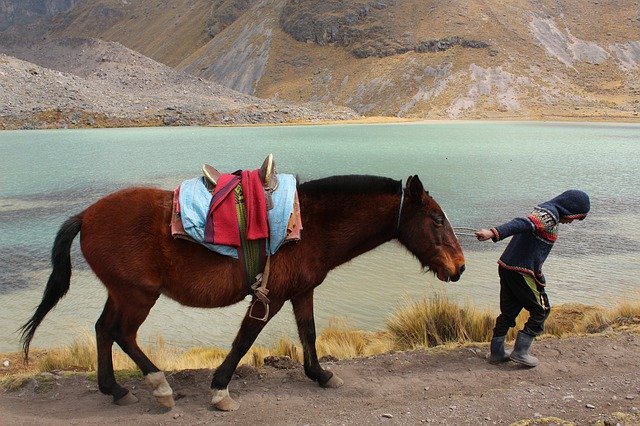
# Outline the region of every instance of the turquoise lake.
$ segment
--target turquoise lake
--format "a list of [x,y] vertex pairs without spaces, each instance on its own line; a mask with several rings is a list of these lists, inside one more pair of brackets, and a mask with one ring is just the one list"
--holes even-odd
[[[201,163],[209,163],[224,171],[258,168],[268,153],[273,153],[279,172],[296,174],[303,181],[339,174],[372,174],[404,179],[416,173],[434,198],[442,205],[454,225],[474,228],[489,227],[529,213],[533,206],[571,188],[582,189],[591,195],[592,211],[585,221],[560,227],[560,236],[544,267],[551,304],[576,303],[607,306],[640,297],[640,124],[503,122],[441,122],[400,124],[208,128],[189,127],[123,129],[26,131],[0,131],[0,351],[19,350],[17,329],[29,318],[40,301],[50,271],[49,258],[54,236],[64,220],[106,194],[128,186],[149,185],[173,190],[183,180],[199,175]],[[499,287],[496,261],[507,242],[483,242],[460,235],[468,266],[460,281],[446,284],[421,271],[418,262],[399,244],[391,242],[333,271],[315,293],[316,320],[319,330],[334,318],[346,319],[351,326],[368,330],[383,330],[386,318],[408,300],[427,298],[442,291],[451,299],[497,312]],[[161,335],[169,345],[179,347],[210,345],[227,349],[234,337],[249,302],[211,310],[184,307],[162,296],[139,332],[139,341],[145,345]],[[67,344],[91,331],[107,298],[105,290],[81,259],[76,241],[73,255],[74,272],[69,293],[45,319],[33,339],[32,347],[49,347]],[[256,343],[268,345],[282,336],[298,339],[289,304],[266,327]]]

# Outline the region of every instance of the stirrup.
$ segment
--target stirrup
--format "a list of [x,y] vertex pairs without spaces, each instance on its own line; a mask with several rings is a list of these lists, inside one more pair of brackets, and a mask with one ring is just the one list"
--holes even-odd
[[[253,319],[259,320],[265,322],[267,321],[269,314],[269,305],[270,301],[267,296],[269,291],[266,287],[269,274],[270,257],[268,255],[264,273],[259,273],[256,277],[256,282],[250,286],[254,291],[254,297],[255,297],[249,310],[248,316]],[[253,315],[253,311],[257,301],[258,302],[262,303],[264,307],[265,313],[262,318]]]
[[[254,319],[261,321],[266,322],[269,316],[269,306],[268,302],[264,302],[264,301],[257,298],[252,302],[252,304],[248,314],[249,318]],[[262,303],[264,307],[265,313],[263,317],[258,317],[253,315],[252,313],[254,308],[256,304],[256,302],[258,302]]]

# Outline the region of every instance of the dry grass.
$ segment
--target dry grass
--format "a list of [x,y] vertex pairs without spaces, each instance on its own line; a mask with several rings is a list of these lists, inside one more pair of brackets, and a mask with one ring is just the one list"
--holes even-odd
[[329,326],[322,331],[317,340],[317,351],[319,357],[326,356],[332,356],[339,359],[348,359],[367,356],[375,354],[387,352],[394,349],[394,343],[392,338],[388,333],[380,332],[368,332],[354,329],[348,325],[347,320],[343,319],[333,319],[329,324]]
[[[462,306],[452,301],[444,294],[438,294],[430,299],[408,300],[386,320],[386,331],[372,332],[353,329],[345,319],[333,319],[317,338],[317,356],[347,359],[368,356],[391,351],[475,342],[488,342],[491,337],[496,313],[478,309],[469,303]],[[92,372],[96,370],[96,345],[94,336],[88,332],[68,347],[45,350],[32,350],[30,364],[23,363],[20,353],[0,354],[0,360],[10,360],[10,369],[0,369],[0,386],[7,388],[20,387],[34,375],[48,371],[83,371]],[[596,333],[611,329],[627,329],[640,331],[640,302],[624,302],[610,309],[578,304],[567,304],[555,306],[545,324],[545,334],[558,337]],[[169,371],[217,367],[227,354],[227,350],[208,347],[197,347],[181,350],[171,347],[159,336],[154,343],[142,348],[160,369]],[[261,368],[267,356],[288,357],[299,363],[303,363],[303,353],[299,342],[284,337],[271,347],[253,346],[239,363]],[[119,350],[113,350],[114,368],[123,374],[135,374],[138,370],[128,356]],[[526,322],[527,314],[524,310],[518,318],[516,327],[510,330],[509,340],[514,339],[516,333]]]
[[610,315],[613,318],[614,322],[618,322],[628,324],[636,324],[640,323],[640,302],[623,302],[615,307],[611,310]]
[[565,304],[557,307],[553,307],[550,315],[545,324],[545,334],[561,337],[574,334],[593,333],[602,331],[609,326],[609,321],[605,319],[607,311],[603,308],[579,304]]
[[395,346],[399,349],[410,349],[418,347],[428,347],[440,345],[448,342],[485,341],[489,340],[495,316],[487,311],[481,311],[469,304],[463,307],[452,301],[444,294],[437,294],[431,299],[425,299],[418,301],[406,301],[404,306],[394,312],[386,321],[387,328],[394,338]]
[[[486,342],[491,339],[496,313],[481,311],[469,304],[461,306],[451,300],[444,294],[437,294],[434,298],[417,301],[409,301],[387,319],[387,328],[394,338],[397,349],[409,349],[419,347],[430,347],[451,342]],[[610,329],[631,329],[640,330],[640,302],[624,302],[610,309],[580,304],[566,304],[554,306],[549,317],[546,321],[544,335],[559,337],[597,333]],[[528,318],[528,313],[523,310],[516,320],[516,326],[508,331],[507,340],[514,340],[518,330],[522,329]]]

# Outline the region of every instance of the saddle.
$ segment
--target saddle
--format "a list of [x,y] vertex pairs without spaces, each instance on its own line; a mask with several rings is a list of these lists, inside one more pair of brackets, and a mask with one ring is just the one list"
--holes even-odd
[[[205,243],[209,209],[219,180],[223,174],[211,165],[205,164],[202,167],[203,176],[185,181],[174,191],[171,225],[171,234],[176,238],[181,238],[204,245],[217,253],[234,257],[240,260],[241,271],[249,294],[253,292],[254,298],[249,311],[249,317],[265,322],[269,316],[269,302],[267,284],[269,279],[270,257],[285,241],[299,241],[302,224],[296,188],[296,181],[293,175],[284,174],[278,177],[272,154],[269,154],[258,171],[258,179],[264,190],[269,226],[269,238],[266,245],[258,240],[250,240],[239,249]],[[181,201],[182,193],[189,194]],[[281,188],[276,192],[281,179]],[[239,175],[241,170],[231,174]],[[220,188],[221,192],[228,188]],[[186,207],[183,212],[181,206]]]
[[[263,162],[259,170],[259,176],[264,188],[267,205],[267,209],[270,210],[273,206],[271,195],[278,185],[278,181],[275,164],[272,154],[269,154]],[[222,174],[214,167],[208,164],[203,164],[202,169],[203,175],[207,184],[209,191],[213,193],[217,184],[218,180]]]
[[[269,314],[269,299],[267,295],[269,291],[267,287],[270,265],[270,257],[267,253],[266,260],[262,258],[262,251],[258,256],[258,264],[260,264],[262,271],[256,275],[256,282],[250,283],[250,289],[253,290],[255,298],[249,311],[249,317],[255,319],[262,321],[267,321]],[[259,178],[264,190],[267,211],[273,208],[272,194],[276,189],[278,185],[278,179],[272,153],[265,158],[258,172]],[[219,179],[222,174],[214,167],[208,164],[203,164],[202,171],[208,191],[213,194]],[[238,251],[240,257],[245,265],[244,271],[246,276],[248,270],[258,265],[251,264],[249,260],[244,259],[241,251]],[[261,303],[263,315],[258,314],[254,314],[254,309]]]

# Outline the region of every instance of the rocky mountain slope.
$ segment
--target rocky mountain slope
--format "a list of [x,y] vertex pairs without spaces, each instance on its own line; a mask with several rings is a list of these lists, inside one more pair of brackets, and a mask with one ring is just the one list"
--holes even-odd
[[[218,84],[245,94],[290,105],[308,102],[346,107],[335,117],[363,115],[426,119],[510,118],[523,119],[637,119],[640,111],[640,4],[635,0],[610,1],[548,0],[502,2],[497,0],[408,0],[328,0],[321,2],[309,0],[48,0],[59,5],[35,20],[16,21],[0,34],[0,52],[58,71],[61,61],[43,53],[54,40],[95,39],[116,42],[178,73],[185,73],[201,83]],[[35,14],[35,6],[15,0],[0,0],[0,9],[13,5],[14,16],[19,16],[19,5]],[[53,51],[62,58],[78,54],[73,42],[63,41]],[[138,77],[145,67],[140,55]],[[98,45],[84,41],[85,50]],[[356,114],[342,114],[352,109]]]
[[[10,56],[0,54],[0,129],[74,127],[105,127],[185,125],[276,123],[350,119],[357,116],[354,112],[345,108],[332,107],[321,104],[291,105],[281,102],[265,100],[237,92],[215,83],[177,71],[116,43],[93,39],[63,38],[12,52],[17,56],[28,58],[29,62]],[[47,64],[47,68],[35,64]]]
[[65,12],[72,8],[78,0],[22,0],[18,1],[12,0],[0,0],[0,31],[15,25],[22,25],[31,23],[41,18],[49,18],[61,12]]

